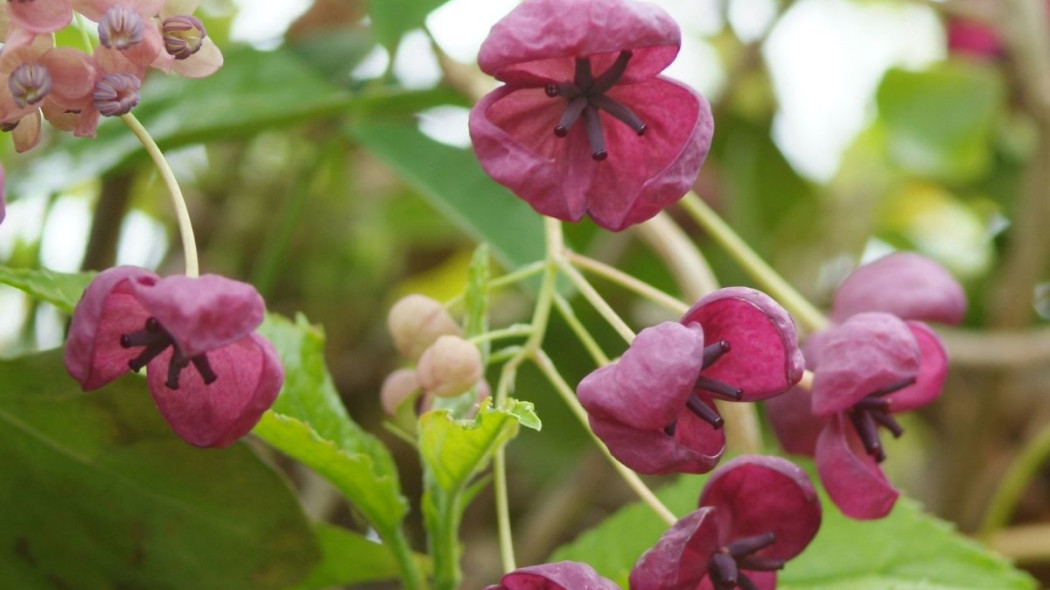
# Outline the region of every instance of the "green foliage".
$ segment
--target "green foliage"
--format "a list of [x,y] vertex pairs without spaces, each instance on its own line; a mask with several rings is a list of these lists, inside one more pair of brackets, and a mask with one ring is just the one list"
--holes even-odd
[[892,160],[904,169],[929,178],[951,182],[972,181],[987,173],[992,163],[992,134],[995,121],[1003,105],[1004,95],[1003,83],[995,69],[959,62],[947,62],[920,72],[893,70],[887,72],[877,92],[879,119],[887,131],[887,145]]
[[[953,532],[949,524],[923,513],[916,502],[902,498],[887,518],[876,521],[858,521],[845,518],[822,493],[824,509],[823,523],[817,537],[801,556],[789,562],[778,579],[778,588],[784,590],[976,590],[1028,590],[1035,587],[1034,581],[976,543]],[[587,561],[605,576],[625,584],[628,575],[638,557],[655,543],[666,527],[645,505],[635,504],[624,508],[595,528],[554,552],[552,560],[569,559]],[[683,476],[675,483],[660,490],[657,495],[677,514],[683,515],[695,509],[705,476]]]
[[45,301],[70,314],[87,286],[94,277],[94,273],[59,273],[45,269],[17,269],[4,266],[0,266],[0,283],[19,289],[34,298]]
[[[339,586],[396,579],[399,574],[398,565],[384,546],[340,527],[319,523],[314,526],[322,553],[322,561],[305,580],[286,590],[319,590]],[[425,565],[425,557],[417,556],[417,560],[421,566]]]
[[131,374],[97,392],[83,393],[65,371],[60,352],[56,351],[0,362],[0,446],[5,452],[0,467],[0,498],[4,516],[0,520],[0,568],[5,586],[22,590],[140,588],[194,588],[204,590],[251,590],[284,588],[300,580],[320,557],[316,541],[295,497],[285,480],[241,443],[225,450],[195,449],[176,437],[154,408],[144,380]]
[[386,47],[393,54],[403,35],[411,30],[423,27],[426,16],[432,11],[444,4],[448,0],[369,0],[369,15],[372,21],[372,30],[377,40]]

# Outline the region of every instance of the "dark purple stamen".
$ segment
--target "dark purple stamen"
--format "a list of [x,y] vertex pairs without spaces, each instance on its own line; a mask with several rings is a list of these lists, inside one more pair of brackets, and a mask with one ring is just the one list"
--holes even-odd
[[738,586],[738,569],[736,561],[733,557],[725,553],[715,553],[712,557],[710,561],[709,573],[711,577],[713,584],[717,590],[731,590]]
[[878,426],[883,426],[889,430],[895,438],[899,438],[905,431],[892,416],[890,412],[890,402],[883,397],[912,385],[916,382],[916,378],[912,377],[879,389],[858,401],[848,412],[849,417],[868,454],[880,462],[886,460],[886,454],[878,434]]
[[775,542],[775,535],[772,531],[767,533],[744,538],[731,542],[726,546],[726,550],[733,556],[738,558],[755,552],[771,545]]
[[694,415],[708,423],[716,429],[720,429],[724,424],[724,419],[713,409],[698,397],[694,394],[691,394],[687,401],[687,407]]
[[137,372],[170,347],[174,348],[173,355],[169,362],[165,385],[170,389],[175,390],[179,389],[179,378],[182,371],[192,362],[206,385],[213,383],[218,378],[208,360],[206,352],[187,359],[181,355],[170,335],[155,318],[151,317],[146,320],[144,329],[120,335],[120,344],[122,348],[133,348],[144,347],[139,355],[129,360],[128,365],[132,370]]
[[633,53],[629,51],[621,51],[616,60],[608,69],[596,78],[593,76],[590,58],[576,58],[574,78],[572,82],[566,81],[548,84],[545,88],[545,93],[551,97],[564,97],[569,101],[564,113],[554,131],[558,137],[565,137],[581,115],[586,134],[591,147],[593,160],[600,161],[607,158],[604,131],[598,111],[604,111],[630,127],[637,135],[642,136],[647,130],[645,123],[629,108],[605,94],[623,77]]
[[735,401],[741,401],[742,397],[742,390],[731,386],[723,382],[701,375],[697,381],[695,387],[706,391],[729,399]]
[[731,350],[731,345],[725,340],[720,340],[712,344],[705,346],[703,352],[702,369],[705,369],[710,366]]
[[734,540],[713,554],[708,563],[708,571],[712,585],[717,590],[731,590],[738,587],[744,590],[757,590],[757,586],[740,570],[771,571],[782,569],[785,563],[785,559],[757,556],[755,553],[772,545],[775,541],[775,534],[770,532]]
[[885,461],[886,456],[877,432],[877,426],[869,411],[861,410],[850,410],[849,415],[850,419],[862,442],[868,454],[873,456],[879,462]]

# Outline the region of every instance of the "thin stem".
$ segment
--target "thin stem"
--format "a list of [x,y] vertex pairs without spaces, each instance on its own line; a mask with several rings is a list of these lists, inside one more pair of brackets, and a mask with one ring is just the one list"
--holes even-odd
[[554,301],[555,306],[559,313],[576,335],[596,363],[600,366],[606,365],[610,362],[608,357],[603,351],[590,333],[577,317],[568,302],[559,294],[555,294]]
[[550,382],[602,451],[615,469],[641,500],[655,512],[657,516],[670,526],[675,524],[678,519],[671,510],[667,508],[637,474],[615,459],[604,444],[590,428],[586,411],[579,403],[574,392],[557,370],[553,363],[543,350],[536,350],[531,357],[534,363]]
[[736,262],[764,289],[794,315],[808,331],[813,332],[825,329],[829,324],[826,317],[760,257],[701,199],[695,193],[689,192],[681,202],[683,207],[689,214],[715,241],[719,243]]
[[408,542],[401,528],[395,527],[385,535],[381,535],[386,543],[391,549],[401,574],[402,588],[406,590],[421,590],[425,588],[421,573]]
[[517,569],[513,546],[512,531],[509,515],[509,504],[507,486],[506,464],[503,447],[496,452],[494,463],[494,490],[496,505],[498,532],[501,561],[504,573],[508,573]]
[[558,263],[559,268],[570,280],[580,292],[603,317],[624,339],[628,344],[634,340],[635,333],[601,296],[587,280],[567,260],[561,259]]
[[978,534],[981,538],[986,540],[1007,523],[1023,493],[1037,472],[1050,458],[1050,424],[1041,430],[1018,454],[1001,479],[999,485],[990,501]]
[[634,292],[639,295],[677,314],[683,314],[690,309],[688,305],[668,294],[638,279],[602,262],[574,252],[568,252],[566,256],[569,262],[581,269],[591,272]]
[[505,328],[491,331],[469,338],[468,341],[475,344],[492,341],[505,338],[511,338],[525,336],[529,336],[535,332],[531,325],[523,324],[516,324]]
[[[489,281],[486,288],[490,291],[519,282],[532,277],[543,272],[546,267],[546,261],[537,261],[523,266],[512,272]],[[461,304],[464,298],[462,293],[444,303],[446,308],[452,308]]]
[[169,192],[176,214],[184,251],[186,275],[190,277],[199,277],[199,268],[195,241],[191,221],[184,197],[172,170],[163,154],[150,134],[132,113],[128,113],[120,117],[142,144],[154,163]]

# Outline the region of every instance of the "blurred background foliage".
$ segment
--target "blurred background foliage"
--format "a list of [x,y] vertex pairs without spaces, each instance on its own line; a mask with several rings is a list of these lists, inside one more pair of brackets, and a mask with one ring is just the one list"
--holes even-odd
[[[915,250],[939,260],[964,284],[972,302],[965,326],[942,331],[954,359],[948,388],[941,401],[905,426],[914,434],[890,449],[887,465],[894,481],[933,512],[975,533],[1006,467],[1050,426],[1050,76],[1047,9],[1041,0],[659,0],[683,24],[683,54],[669,74],[697,85],[711,100],[716,118],[715,144],[695,187],[756,249],[816,304],[826,305],[836,284],[858,264],[894,249]],[[289,316],[299,311],[326,329],[328,362],[337,388],[356,421],[388,440],[399,464],[406,492],[417,499],[421,486],[416,451],[384,432],[377,392],[383,379],[399,362],[385,329],[385,312],[399,296],[417,291],[445,300],[461,292],[475,243],[488,240],[502,271],[542,258],[540,218],[484,175],[467,148],[466,112],[475,99],[494,85],[471,60],[488,27],[514,4],[508,0],[331,0],[233,3],[222,0],[203,4],[208,30],[225,52],[226,65],[216,76],[200,81],[150,77],[136,113],[170,157],[189,199],[205,270],[252,281],[273,310]],[[0,238],[0,259],[10,266],[71,272],[130,263],[178,273],[181,263],[175,226],[164,189],[134,138],[116,121],[106,121],[94,142],[54,136],[30,154],[18,155],[3,141],[10,207]],[[520,563],[533,563],[631,497],[539,375],[525,372],[515,395],[535,403],[544,424],[542,437],[526,432],[509,449],[511,499]],[[1044,464],[1027,483],[1009,526],[989,541],[1050,581],[1050,465]],[[680,292],[672,276],[636,232],[610,235],[585,222],[565,229],[570,246],[673,293]],[[8,357],[61,344],[65,315],[5,288],[0,291],[0,353]],[[464,525],[466,586],[479,587],[499,574],[489,492],[476,499]],[[317,476],[293,469],[301,496],[315,516],[354,527],[354,518]],[[592,369],[590,362],[564,325],[555,320],[545,346],[572,384]],[[749,279],[686,218],[672,208],[673,216],[699,244],[722,284],[749,284]],[[991,54],[949,44],[951,25],[963,18],[979,21],[1002,42]],[[500,326],[528,317],[528,291],[500,291],[493,303],[491,325]],[[638,328],[666,318],[666,313],[610,288],[605,295]],[[609,347],[618,342],[586,305],[576,310]],[[422,540],[416,512],[413,538]]]

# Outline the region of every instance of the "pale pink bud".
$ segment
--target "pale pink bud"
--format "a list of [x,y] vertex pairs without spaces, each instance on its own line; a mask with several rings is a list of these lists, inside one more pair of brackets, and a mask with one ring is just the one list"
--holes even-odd
[[420,384],[414,369],[403,368],[390,373],[383,382],[380,393],[380,401],[385,413],[390,416],[394,416],[402,404],[420,390]]
[[480,352],[475,345],[457,336],[445,335],[439,337],[420,357],[417,372],[418,379],[426,393],[440,397],[452,397],[465,393],[477,384],[482,379],[482,360]]
[[417,361],[426,349],[434,343],[441,335],[461,335],[460,328],[440,303],[424,295],[414,294],[400,299],[391,309],[388,316],[388,328],[397,349],[408,360]]

